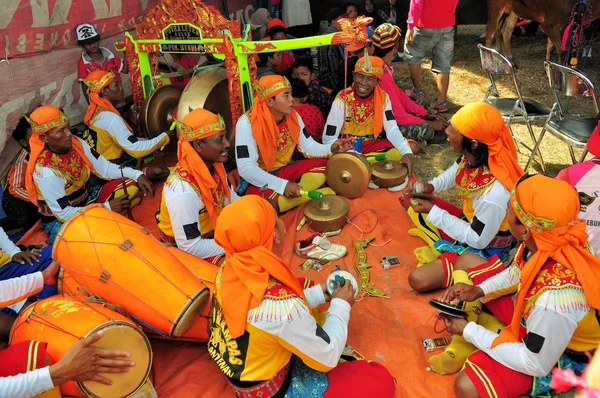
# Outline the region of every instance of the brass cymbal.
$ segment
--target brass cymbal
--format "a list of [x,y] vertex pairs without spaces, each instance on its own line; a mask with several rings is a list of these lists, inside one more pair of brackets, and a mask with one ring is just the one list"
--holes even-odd
[[355,198],[359,197],[367,190],[371,176],[371,170],[368,162],[363,155],[352,152],[347,152],[343,153],[335,154],[328,160],[326,167],[326,177],[328,185],[338,194],[348,198]]
[[333,195],[324,195],[322,200],[313,199],[304,206],[304,214],[310,227],[317,232],[321,232],[334,231],[342,228],[347,223],[347,215],[349,211],[349,203],[344,197]]
[[403,164],[397,161],[384,160],[386,161],[381,161],[371,164],[371,173],[373,182],[380,187],[386,188],[400,185],[407,179],[408,173],[408,168]]
[[145,101],[141,109],[140,119],[142,130],[146,137],[150,139],[156,137],[162,133],[169,130],[173,121],[173,112],[177,107],[178,103],[183,91],[183,88],[173,85],[164,85],[155,90]]
[[[191,111],[198,108],[202,108],[222,116],[226,124],[227,138],[231,144],[229,155],[230,160],[234,155],[234,126],[232,122],[231,110],[230,106],[228,84],[226,69],[220,66],[213,66],[199,71],[194,75],[184,90],[179,101],[177,113],[177,119],[181,120]],[[179,136],[179,127],[177,132]]]

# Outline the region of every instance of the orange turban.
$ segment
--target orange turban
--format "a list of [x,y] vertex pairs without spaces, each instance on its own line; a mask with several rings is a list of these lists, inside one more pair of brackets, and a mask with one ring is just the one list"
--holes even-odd
[[507,190],[511,190],[516,182],[524,173],[518,163],[517,151],[512,137],[508,128],[505,124],[500,113],[496,108],[489,104],[484,102],[474,102],[468,104],[463,107],[452,117],[451,122],[454,127],[464,136],[482,143],[488,146],[489,153],[488,158],[488,165],[491,172]]
[[[69,124],[68,118],[57,107],[46,105],[36,109],[27,119],[32,129],[32,134],[29,140],[30,150],[30,156],[27,167],[26,176],[26,187],[30,200],[34,205],[38,205],[38,196],[33,177],[33,173],[39,156],[45,148],[45,143],[41,140],[40,136],[55,128],[65,126]],[[73,136],[72,141],[73,149],[79,153],[90,170],[96,172],[91,162],[85,154],[81,143],[77,137]]]
[[[267,171],[271,170],[276,160],[276,155],[275,150],[279,133],[279,128],[275,119],[271,113],[265,99],[273,97],[286,90],[292,90],[288,78],[278,75],[263,76],[259,81],[259,95],[250,111],[250,120],[252,131]],[[300,127],[296,111],[292,109],[292,112],[284,118],[293,141],[297,144],[299,139]]]
[[[182,122],[176,120],[174,123],[180,127],[180,133],[178,145],[178,156],[179,164],[192,175],[200,190],[202,199],[212,223],[213,227],[216,226],[217,219],[219,214],[214,202],[211,190],[218,186],[206,165],[199,155],[190,143],[195,140],[209,137],[217,134],[227,128],[222,117],[211,112],[201,108],[197,108],[185,116]],[[225,169],[222,163],[214,163],[214,167],[222,184],[224,185],[227,199],[231,202],[231,197],[227,180]]]
[[[91,73],[84,79],[84,83],[88,87],[90,104],[84,117],[84,122],[87,126],[96,114],[103,110],[109,111],[121,116],[120,114],[110,101],[99,96],[103,88],[108,86],[116,77],[113,72],[109,71],[98,70]],[[130,131],[132,131],[131,127],[126,123],[125,123]]]
[[[383,77],[383,72],[385,64],[382,58],[371,56],[360,57],[355,66],[354,73],[359,72],[374,76],[380,79]],[[376,139],[383,130],[383,110],[386,94],[378,85],[375,88],[373,93],[374,97],[374,119],[373,130],[374,136]]]
[[224,208],[219,218],[215,233],[215,240],[225,251],[226,259],[222,266],[222,273],[218,289],[225,319],[233,338],[239,337],[244,333],[248,311],[260,304],[268,287],[269,279],[273,278],[294,291],[300,297],[305,299],[302,287],[298,280],[286,264],[276,255],[272,251],[274,243],[273,239],[277,218],[276,213],[272,205],[264,199],[256,195],[247,195],[236,200]]
[[510,325],[503,330],[499,337],[494,340],[493,346],[506,342],[518,342],[520,322],[524,310],[526,297],[539,272],[548,259],[552,259],[574,272],[581,283],[589,305],[594,308],[600,309],[600,259],[592,255],[586,247],[588,236],[585,231],[585,223],[577,218],[580,210],[579,196],[576,190],[566,182],[541,175],[536,175],[531,177],[527,176],[514,186],[509,203],[518,218],[529,230],[537,247],[537,251],[527,261],[520,273],[520,287],[515,300],[515,311]]

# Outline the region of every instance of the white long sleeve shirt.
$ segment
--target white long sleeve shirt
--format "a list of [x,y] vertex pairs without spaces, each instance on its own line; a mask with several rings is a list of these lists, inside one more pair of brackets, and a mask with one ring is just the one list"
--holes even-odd
[[[383,127],[387,138],[398,151],[403,155],[413,153],[406,139],[400,131],[395,118],[393,114],[391,101],[385,93],[386,98],[383,113]],[[324,144],[331,144],[339,138],[340,132],[345,122],[345,103],[338,95],[333,103],[324,128],[322,140]]]
[[[589,306],[585,305],[575,309],[564,302],[564,290],[546,290],[536,301],[526,321],[528,334],[537,335],[538,344],[541,338],[541,347],[536,347],[533,352],[524,342],[504,343],[491,348],[492,342],[499,335],[473,322],[469,322],[462,333],[464,338],[498,362],[511,369],[531,376],[542,377],[550,372],[566,349],[580,321],[585,317],[589,310]],[[514,263],[511,267],[478,285],[484,292],[486,296],[493,293],[518,284],[520,276],[519,269]]]
[[[121,155],[113,147],[115,144],[131,156],[138,159],[148,155],[154,152],[169,142],[169,136],[164,132],[151,139],[143,139],[135,137],[128,128],[123,118],[113,112],[107,111],[102,111],[93,119],[91,128],[97,127],[103,130],[110,135],[110,139],[98,137],[97,149],[99,153],[111,160],[118,159]],[[109,152],[111,156],[107,155]]]
[[[257,143],[253,135],[251,125],[247,113],[241,116],[236,125],[236,162],[240,176],[250,184],[261,188],[266,186],[282,196],[289,181],[276,176],[262,169],[258,163],[259,155],[259,151]],[[298,147],[301,152],[310,157],[319,158],[325,158],[331,156],[331,143],[325,144],[321,144],[315,141],[310,135],[306,136],[303,132],[305,128],[302,118],[298,115],[298,120],[301,131],[299,135]],[[239,149],[245,147],[242,158]]]
[[[497,179],[489,189],[480,196],[473,197],[474,217],[471,223],[453,216],[439,207],[434,205],[427,216],[427,221],[443,231],[454,239],[476,249],[485,249],[497,234],[506,214],[510,193]],[[455,178],[459,165],[455,162],[452,166],[429,182],[434,188],[434,194],[456,187]]]
[[[49,168],[42,166],[38,163],[33,174],[34,180],[39,191],[52,212],[57,219],[64,222],[77,212],[78,207],[68,206],[61,207],[58,200],[67,197],[65,188],[66,180],[63,176],[58,175]],[[85,156],[90,160],[98,175],[103,179],[110,180],[121,178],[121,169],[117,165],[110,162],[100,155],[94,156],[88,144],[84,140],[78,139],[83,147]],[[143,174],[142,172],[131,168],[123,168],[123,175],[135,181]],[[111,207],[107,201],[104,204],[108,210]]]
[[5,264],[11,260],[13,256],[21,252],[21,251],[9,238],[3,229],[0,226],[0,267]]
[[[40,369],[10,377],[0,377],[0,396],[3,398],[28,398],[33,397],[53,388],[54,386],[50,374],[49,367]],[[36,273],[17,278],[0,281],[0,309],[17,302],[38,292],[43,288],[43,277],[40,271]]]

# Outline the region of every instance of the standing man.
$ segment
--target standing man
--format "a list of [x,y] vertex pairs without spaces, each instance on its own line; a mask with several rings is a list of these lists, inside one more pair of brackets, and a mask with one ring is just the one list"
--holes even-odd
[[405,58],[408,62],[413,88],[407,92],[412,99],[423,99],[425,95],[422,87],[421,64],[423,58],[431,52],[432,64],[432,70],[436,75],[438,94],[437,100],[430,107],[440,112],[448,112],[447,93],[449,84],[451,65],[454,50],[455,10],[459,0],[411,0],[409,14],[407,22],[408,27],[405,40]]

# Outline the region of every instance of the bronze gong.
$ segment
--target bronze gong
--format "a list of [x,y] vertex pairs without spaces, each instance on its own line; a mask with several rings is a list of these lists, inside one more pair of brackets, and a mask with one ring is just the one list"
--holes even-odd
[[408,179],[408,168],[403,164],[397,161],[384,160],[371,164],[371,176],[373,182],[379,187],[386,188],[397,186],[402,184]]
[[[183,91],[183,88],[173,85],[164,85],[153,91],[149,97],[144,102],[141,109],[140,116],[141,132],[149,139],[154,138],[164,132],[169,131],[173,121],[174,112],[176,108]],[[167,147],[167,150],[174,151],[176,147],[176,142],[170,142]]]
[[344,153],[334,154],[328,161],[326,165],[326,177],[328,185],[339,195],[349,198],[355,198],[359,197],[367,190],[371,176],[371,170],[368,162],[363,155],[353,152],[346,152]]
[[[211,66],[197,72],[192,78],[185,88],[179,101],[176,118],[181,121],[188,113],[197,108],[202,108],[222,116],[226,125],[226,135],[231,145],[229,152],[230,160],[234,155],[234,126],[232,122],[232,117],[229,99],[228,83],[226,69],[220,66]],[[179,128],[177,132],[179,136]]]
[[345,226],[347,222],[347,217],[349,210],[349,203],[345,198],[334,195],[324,195],[322,200],[313,199],[304,206],[304,214],[311,229],[321,233],[339,230]]

